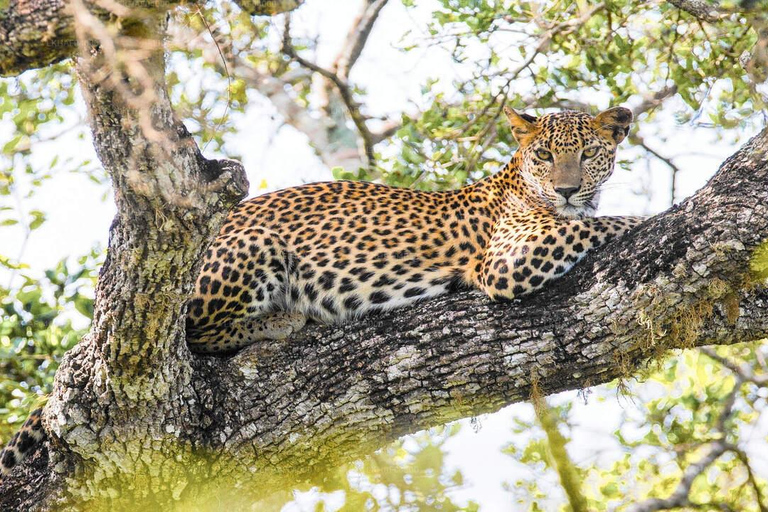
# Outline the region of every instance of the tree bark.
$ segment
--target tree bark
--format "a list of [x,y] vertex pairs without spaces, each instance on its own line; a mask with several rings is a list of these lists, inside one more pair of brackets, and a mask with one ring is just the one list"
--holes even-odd
[[[752,341],[768,336],[768,129],[750,141],[694,197],[642,224],[626,236],[594,252],[565,277],[537,296],[495,304],[476,291],[465,291],[340,326],[311,325],[286,343],[254,347],[228,358],[193,356],[184,342],[185,307],[204,251],[230,208],[247,190],[242,166],[232,161],[206,161],[173,113],[163,83],[164,58],[159,48],[141,65],[154,80],[154,103],[147,105],[152,131],[141,125],[144,112],[91,74],[103,62],[81,59],[78,65],[98,155],[113,180],[118,213],[111,230],[108,260],[101,271],[91,332],[63,360],[44,416],[49,445],[4,482],[0,494],[0,510],[87,509],[92,510],[204,508],[205,503],[242,508],[273,493],[317,478],[324,470],[366,454],[403,435],[460,418],[486,413],[529,398],[534,387],[544,394],[583,388],[625,377],[674,348]],[[165,28],[161,17],[143,23],[142,32],[159,41]]]
[[[0,10],[0,77],[15,76],[27,70],[39,68],[70,58],[76,54],[78,45],[75,36],[75,25],[67,0],[10,0]],[[106,8],[93,8],[94,14],[106,21],[112,14],[125,17],[127,13],[150,9],[157,11],[154,16],[163,16],[164,11],[178,4],[177,0],[132,0],[108,5],[115,5],[121,12],[110,13]],[[243,10],[253,15],[272,15],[293,10],[301,5],[304,0],[234,0]]]
[[[85,499],[116,506],[107,493],[130,493],[132,503],[160,503],[170,508],[182,502],[233,499],[256,500],[274,491],[312,479],[325,469],[371,452],[401,435],[463,417],[486,413],[529,397],[534,385],[545,394],[582,388],[625,377],[672,348],[738,343],[768,336],[768,255],[768,131],[762,132],[728,160],[704,189],[678,206],[647,221],[625,237],[596,251],[556,284],[541,294],[507,303],[492,303],[476,291],[458,292],[402,310],[339,326],[310,326],[284,345],[248,349],[231,358],[194,357],[186,351],[178,331],[182,317],[179,312],[194,273],[158,274],[157,265],[172,258],[165,251],[146,249],[148,238],[183,240],[174,229],[159,231],[147,202],[122,202],[97,298],[98,307],[112,312],[108,322],[100,312],[90,336],[69,355],[62,366],[55,397],[46,412],[51,430],[53,476],[80,474],[73,501],[71,487],[54,496],[70,504]],[[39,460],[13,481],[39,483],[47,466]],[[159,473],[156,484],[137,488],[124,484],[128,475]],[[168,327],[148,330],[149,322],[134,313],[151,298],[151,317]],[[145,291],[145,298],[134,289],[146,279],[167,292]],[[135,233],[123,227],[123,215],[147,224]],[[128,192],[116,175],[117,196]],[[135,259],[139,246],[153,258]],[[66,375],[77,375],[70,385]]]
[[727,14],[720,11],[718,6],[704,0],[669,0],[669,2],[678,8],[688,13],[702,21],[713,23],[718,21]]
[[74,29],[71,16],[65,12],[65,0],[11,0],[0,14],[0,76],[15,76],[28,69],[43,67],[73,55],[77,49],[77,43],[74,36]]

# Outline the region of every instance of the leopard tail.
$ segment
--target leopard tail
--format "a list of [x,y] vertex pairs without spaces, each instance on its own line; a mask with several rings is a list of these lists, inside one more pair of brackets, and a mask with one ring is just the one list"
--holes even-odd
[[41,414],[43,409],[36,409],[30,415],[20,429],[14,435],[8,444],[0,453],[0,484],[13,468],[30,455],[41,445],[44,437]]

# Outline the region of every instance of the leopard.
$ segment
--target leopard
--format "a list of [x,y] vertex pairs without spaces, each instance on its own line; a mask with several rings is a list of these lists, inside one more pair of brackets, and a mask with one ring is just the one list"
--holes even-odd
[[306,184],[260,195],[235,206],[205,256],[188,309],[186,337],[191,351],[205,354],[230,353],[255,344],[263,345],[289,338],[309,321],[331,324],[350,321],[371,313],[390,310],[463,288],[478,288],[494,301],[515,299],[535,292],[571,269],[586,253],[625,233],[643,220],[639,217],[595,215],[602,186],[614,171],[617,147],[628,134],[633,117],[631,110],[617,106],[594,115],[566,109],[537,117],[503,107],[518,147],[507,164],[497,173],[454,190],[425,191],[361,181],[336,181]]
[[44,434],[42,422],[42,408],[38,408],[31,412],[21,427],[13,436],[6,446],[0,453],[0,484],[16,465],[35,451],[44,439]]
[[[310,320],[323,323],[342,323],[379,311],[386,311],[463,288],[479,288],[493,301],[510,300],[535,292],[571,269],[586,253],[626,233],[642,221],[643,217],[617,216],[595,217],[600,191],[614,171],[617,147],[627,135],[633,116],[628,108],[613,107],[594,116],[578,111],[559,111],[537,117],[503,108],[518,146],[508,163],[497,173],[452,191],[423,191],[360,181],[338,181],[307,184],[258,196],[236,205],[206,253],[188,307],[186,324],[187,342],[192,352],[203,354],[229,354],[260,343],[287,340]],[[0,455],[0,485],[4,477],[44,439],[40,408],[33,412]]]

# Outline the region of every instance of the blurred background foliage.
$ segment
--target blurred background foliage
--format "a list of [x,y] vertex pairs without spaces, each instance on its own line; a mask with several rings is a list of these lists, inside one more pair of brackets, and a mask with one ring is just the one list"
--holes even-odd
[[[534,114],[565,107],[593,112],[621,102],[633,109],[637,119],[620,165],[641,172],[653,162],[670,174],[670,188],[642,190],[667,205],[675,201],[680,152],[674,141],[676,126],[704,129],[713,144],[733,145],[766,122],[768,47],[768,2],[707,2],[704,16],[684,1],[589,0],[524,2],[495,0],[362,0],[345,3],[359,10],[340,49],[323,47],[323,25],[302,20],[302,10],[320,0],[309,0],[291,17],[251,17],[224,0],[199,6],[181,6],[174,13],[167,83],[178,113],[206,153],[241,158],[229,140],[246,122],[248,110],[269,103],[281,125],[301,134],[321,165],[337,178],[375,180],[393,185],[433,190],[458,187],[489,174],[505,163],[515,146],[500,111],[505,104]],[[606,445],[612,455],[573,461],[571,455],[588,436],[571,415],[572,394],[539,401],[535,416],[532,406],[519,405],[504,453],[524,468],[528,477],[506,481],[510,510],[628,510],[645,499],[660,498],[654,509],[768,511],[767,464],[754,460],[752,445],[767,447],[768,351],[764,342],[677,353],[623,385],[603,386],[581,394],[594,402],[618,402],[619,425]],[[100,166],[84,150],[82,158],[61,158],[47,148],[65,133],[90,144],[71,63],[63,63],[0,81],[0,241],[14,229],[16,244],[0,243],[0,442],[4,443],[51,389],[53,376],[64,353],[87,332],[102,248],[66,258],[50,269],[29,268],[26,243],[46,221],[46,210],[28,205],[50,178],[67,172],[85,176],[109,196],[109,184]],[[463,423],[416,434],[329,474],[314,489],[285,497],[287,510],[483,510],[477,501],[455,500],[455,491],[465,485],[460,469],[446,465],[444,443],[460,434]],[[377,78],[357,69],[377,49],[366,46],[374,35],[417,64],[440,54],[446,72],[417,72],[418,94],[394,108],[378,108],[372,89]],[[416,22],[407,30],[391,30],[386,13],[395,9]],[[676,503],[662,499],[681,495]]]

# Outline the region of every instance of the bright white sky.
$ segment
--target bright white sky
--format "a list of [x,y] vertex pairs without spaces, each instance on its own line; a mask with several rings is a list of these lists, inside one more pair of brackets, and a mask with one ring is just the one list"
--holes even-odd
[[[461,72],[439,48],[404,55],[392,47],[408,28],[423,30],[432,2],[423,2],[425,9],[407,13],[399,2],[392,2],[383,10],[380,20],[352,77],[368,90],[367,106],[376,114],[399,112],[420,101],[420,85],[426,76],[441,76],[447,84]],[[64,257],[83,255],[96,243],[104,247],[115,210],[110,198],[102,202],[104,190],[78,174],[59,172],[24,208],[38,208],[50,214],[48,222],[32,236],[25,249],[24,260],[40,273]],[[513,494],[502,489],[502,483],[537,477],[527,468],[518,466],[499,450],[513,438],[511,431],[513,417],[531,419],[531,407],[521,403],[479,418],[479,429],[463,420],[461,433],[447,442],[447,464],[462,471],[467,485],[452,494],[460,502],[472,499],[481,503],[483,512],[505,512],[516,509]],[[331,178],[307,146],[305,137],[291,128],[283,126],[270,104],[253,94],[254,101],[239,133],[227,141],[234,153],[242,154],[254,194],[262,180],[266,180],[268,190]],[[704,129],[677,125],[671,114],[665,114],[667,135],[673,135],[666,144],[641,126],[641,132],[647,142],[663,154],[673,156],[682,170],[678,186],[678,201],[688,196],[705,183],[723,159],[734,152],[752,133],[738,133],[733,140],[713,143],[713,134]],[[587,403],[574,392],[559,394],[554,401],[574,401],[573,417],[579,428],[569,448],[576,463],[614,456],[618,446],[611,434],[619,425],[622,412],[631,414],[635,405],[617,401],[615,389],[596,388]],[[669,171],[661,164],[652,163],[648,174],[643,168],[633,172],[617,171],[604,193],[600,214],[652,214],[669,206]],[[331,59],[346,33],[348,24],[356,12],[357,3],[346,0],[309,0],[298,14],[295,26],[322,33],[319,58],[320,64]],[[96,160],[91,141],[80,141],[71,133],[33,149],[41,165],[48,164],[50,151],[77,159],[87,152]],[[4,229],[0,252],[12,256],[18,253],[22,238],[21,232],[9,237],[9,230]],[[289,512],[312,510],[313,494],[305,493],[283,510]],[[7,134],[12,127],[5,120],[0,126],[0,136]],[[552,480],[553,497],[559,499],[562,493]],[[643,193],[646,189],[655,192],[650,203]],[[768,432],[768,425],[764,421],[759,430]],[[84,108],[80,100],[78,111],[84,117]],[[768,466],[763,465],[762,471],[768,475]]]

